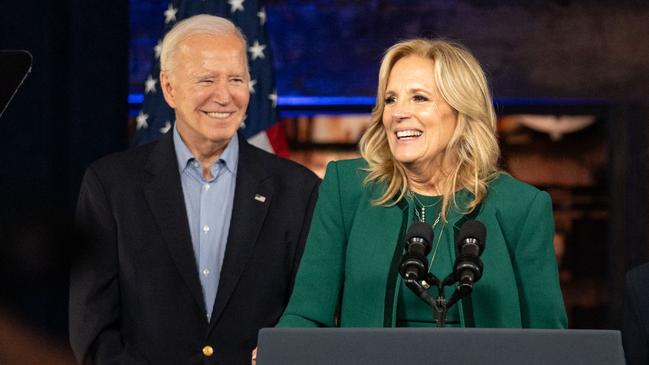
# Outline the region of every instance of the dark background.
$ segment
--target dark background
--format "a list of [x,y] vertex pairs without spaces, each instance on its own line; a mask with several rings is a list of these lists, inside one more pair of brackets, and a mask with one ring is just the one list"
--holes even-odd
[[[609,166],[606,174],[610,214],[606,237],[590,235],[605,242],[601,269],[612,303],[607,313],[606,328],[618,328],[621,303],[621,281],[625,270],[649,258],[647,239],[647,106],[649,90],[649,5],[644,1],[614,1],[588,2],[566,1],[408,1],[404,0],[334,1],[267,1],[268,26],[275,57],[277,88],[280,96],[374,96],[378,66],[384,48],[401,39],[418,36],[441,36],[463,42],[483,64],[490,78],[494,97],[521,100],[525,109],[541,105],[544,111],[579,112],[582,107],[598,115],[608,132]],[[34,56],[33,70],[0,121],[0,336],[8,333],[13,340],[0,345],[0,363],[12,363],[12,352],[21,345],[17,328],[40,334],[38,339],[64,348],[67,340],[67,265],[77,243],[69,230],[80,180],[88,164],[103,155],[129,146],[127,115],[139,105],[127,102],[128,94],[141,93],[162,24],[167,1],[86,1],[76,0],[46,1],[24,0],[0,4],[0,49],[28,49]],[[587,258],[590,253],[587,246],[575,253]],[[45,363],[55,363],[59,357],[50,356]],[[63,350],[61,364],[69,359]]]
[[[487,70],[495,98],[647,98],[649,94],[649,42],[645,42],[649,34],[649,4],[645,1],[521,1],[493,0],[489,1],[337,0],[268,0],[266,5],[267,23],[275,58],[278,94],[282,96],[374,96],[380,59],[385,49],[399,40],[414,37],[443,37],[461,42],[473,52]],[[165,0],[131,0],[130,92],[142,92],[143,82],[151,68],[152,52],[163,24],[163,12],[169,2]]]
[[24,0],[20,1],[4,1],[0,7],[0,49],[26,49],[32,53],[34,59],[32,71],[0,120],[0,292],[0,364],[70,364],[70,355],[67,349],[67,263],[75,251],[76,242],[70,228],[76,197],[84,169],[90,162],[107,153],[127,147],[128,39],[128,2],[67,0],[47,1]]

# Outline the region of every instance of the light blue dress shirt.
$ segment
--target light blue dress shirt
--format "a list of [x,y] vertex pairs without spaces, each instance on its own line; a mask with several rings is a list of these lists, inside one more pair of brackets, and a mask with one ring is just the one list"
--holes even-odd
[[217,291],[229,230],[232,212],[239,152],[238,140],[236,134],[230,141],[218,160],[211,167],[211,179],[207,180],[203,177],[201,164],[192,154],[187,146],[183,141],[174,124],[173,133],[174,143],[180,174],[186,209],[194,252],[205,303],[207,320],[210,320]]

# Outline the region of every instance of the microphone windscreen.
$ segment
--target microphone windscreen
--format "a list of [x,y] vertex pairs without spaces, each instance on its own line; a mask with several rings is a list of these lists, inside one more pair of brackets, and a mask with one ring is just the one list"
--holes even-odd
[[410,226],[406,234],[406,241],[410,241],[413,237],[420,237],[425,241],[428,246],[432,240],[433,232],[432,226],[423,222],[417,221]]
[[474,220],[467,220],[462,226],[460,230],[459,237],[457,244],[460,245],[468,238],[474,238],[477,240],[477,244],[480,248],[480,252],[483,252],[486,242],[486,227],[481,222]]

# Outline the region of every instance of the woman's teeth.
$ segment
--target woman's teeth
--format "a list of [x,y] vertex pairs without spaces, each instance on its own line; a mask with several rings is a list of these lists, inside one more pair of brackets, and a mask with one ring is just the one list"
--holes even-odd
[[398,131],[397,130],[396,135],[398,139],[405,138],[414,137],[418,137],[422,135],[424,133],[418,130],[401,130],[403,131]]

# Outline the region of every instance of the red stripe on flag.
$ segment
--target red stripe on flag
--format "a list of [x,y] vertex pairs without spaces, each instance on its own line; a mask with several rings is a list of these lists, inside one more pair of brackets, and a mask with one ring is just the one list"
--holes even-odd
[[289,158],[289,150],[285,134],[285,131],[282,123],[276,123],[269,128],[265,130],[269,141],[276,155],[286,158]]

